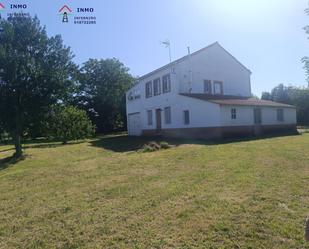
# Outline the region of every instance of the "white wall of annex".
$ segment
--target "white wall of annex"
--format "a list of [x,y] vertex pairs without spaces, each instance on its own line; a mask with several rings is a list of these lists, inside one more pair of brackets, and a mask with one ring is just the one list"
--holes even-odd
[[[221,105],[221,122],[222,126],[237,126],[254,125],[254,114],[253,114],[255,106],[235,106]],[[291,124],[296,124],[296,109],[292,108],[267,107],[261,107],[262,119],[262,125],[270,125]],[[277,121],[277,109],[284,109],[284,121]],[[231,119],[231,108],[236,108],[237,114],[237,119]]]
[[[266,125],[270,125],[289,124],[296,124],[296,109],[294,108],[280,108],[266,107],[262,109],[262,124]],[[277,109],[283,109],[284,115],[284,121],[278,121],[277,118]]]

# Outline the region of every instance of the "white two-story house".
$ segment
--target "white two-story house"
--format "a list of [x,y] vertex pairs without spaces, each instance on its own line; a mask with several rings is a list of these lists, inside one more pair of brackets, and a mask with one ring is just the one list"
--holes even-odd
[[296,110],[294,106],[252,98],[250,78],[251,72],[217,42],[211,45],[177,60],[151,72],[139,78],[137,83],[126,93],[126,103],[128,130],[129,136],[158,135],[170,137],[199,138],[217,138],[238,135],[246,135],[259,134],[284,130],[296,130]]

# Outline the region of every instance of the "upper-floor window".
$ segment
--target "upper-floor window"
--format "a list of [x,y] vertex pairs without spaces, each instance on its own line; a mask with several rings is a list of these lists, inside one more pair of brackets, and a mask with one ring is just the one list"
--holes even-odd
[[283,122],[284,120],[284,110],[282,109],[277,109],[277,121]]
[[204,93],[207,94],[211,94],[212,93],[211,80],[204,80]]
[[164,75],[162,78],[163,89],[163,93],[166,93],[171,91],[171,85],[170,74],[166,74],[168,75]]
[[152,97],[152,82],[150,81],[151,82],[147,82],[145,86],[146,96],[146,98]]
[[161,93],[161,85],[160,78],[158,78],[153,81],[154,92],[154,96],[162,94]]
[[231,111],[231,119],[236,119],[237,117],[237,113],[236,108],[232,108]]
[[171,107],[165,107],[164,110],[165,124],[171,124]]
[[153,125],[153,117],[152,110],[148,110],[147,113],[147,120],[148,126],[149,126]]
[[189,110],[185,110],[184,112],[183,110],[184,124],[186,125],[190,124],[190,119]]
[[214,81],[214,94],[223,94],[223,82],[219,81]]

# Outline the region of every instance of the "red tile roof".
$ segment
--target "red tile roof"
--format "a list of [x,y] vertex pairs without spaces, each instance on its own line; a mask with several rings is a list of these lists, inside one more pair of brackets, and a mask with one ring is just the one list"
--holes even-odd
[[290,105],[271,101],[265,100],[260,100],[260,99],[244,97],[227,95],[218,95],[200,94],[196,94],[192,93],[194,94],[181,94],[181,95],[198,99],[218,104],[223,105],[231,105],[252,106],[259,106],[278,107],[282,107],[295,108],[295,106]]

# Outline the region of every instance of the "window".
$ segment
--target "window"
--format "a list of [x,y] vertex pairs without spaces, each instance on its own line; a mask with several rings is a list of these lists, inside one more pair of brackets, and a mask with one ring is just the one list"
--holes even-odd
[[214,94],[221,94],[219,95],[223,94],[223,82],[219,81],[214,81]]
[[157,96],[155,95],[160,95],[161,93],[161,89],[160,78],[158,78],[153,81],[154,87],[154,95]]
[[254,110],[254,124],[260,124],[262,123],[261,110],[262,109],[256,108]]
[[154,125],[153,124],[153,119],[152,110],[148,110],[147,113],[147,120],[148,126]]
[[171,87],[170,74],[168,74],[162,77],[163,90],[163,93],[166,93],[171,91]]
[[146,90],[146,98],[152,97],[152,82],[150,81],[151,82],[147,82],[145,86]]
[[277,109],[277,121],[283,122],[284,120],[284,110],[282,109]]
[[164,110],[165,124],[171,124],[171,107],[165,107]]
[[184,124],[186,125],[190,124],[190,121],[189,110],[185,110],[184,112],[183,110],[184,120]]
[[212,92],[211,85],[211,80],[204,80],[204,93],[209,94],[213,93]]
[[232,108],[231,111],[231,119],[236,119],[237,117],[237,113],[236,115],[237,111],[236,113],[236,108]]

